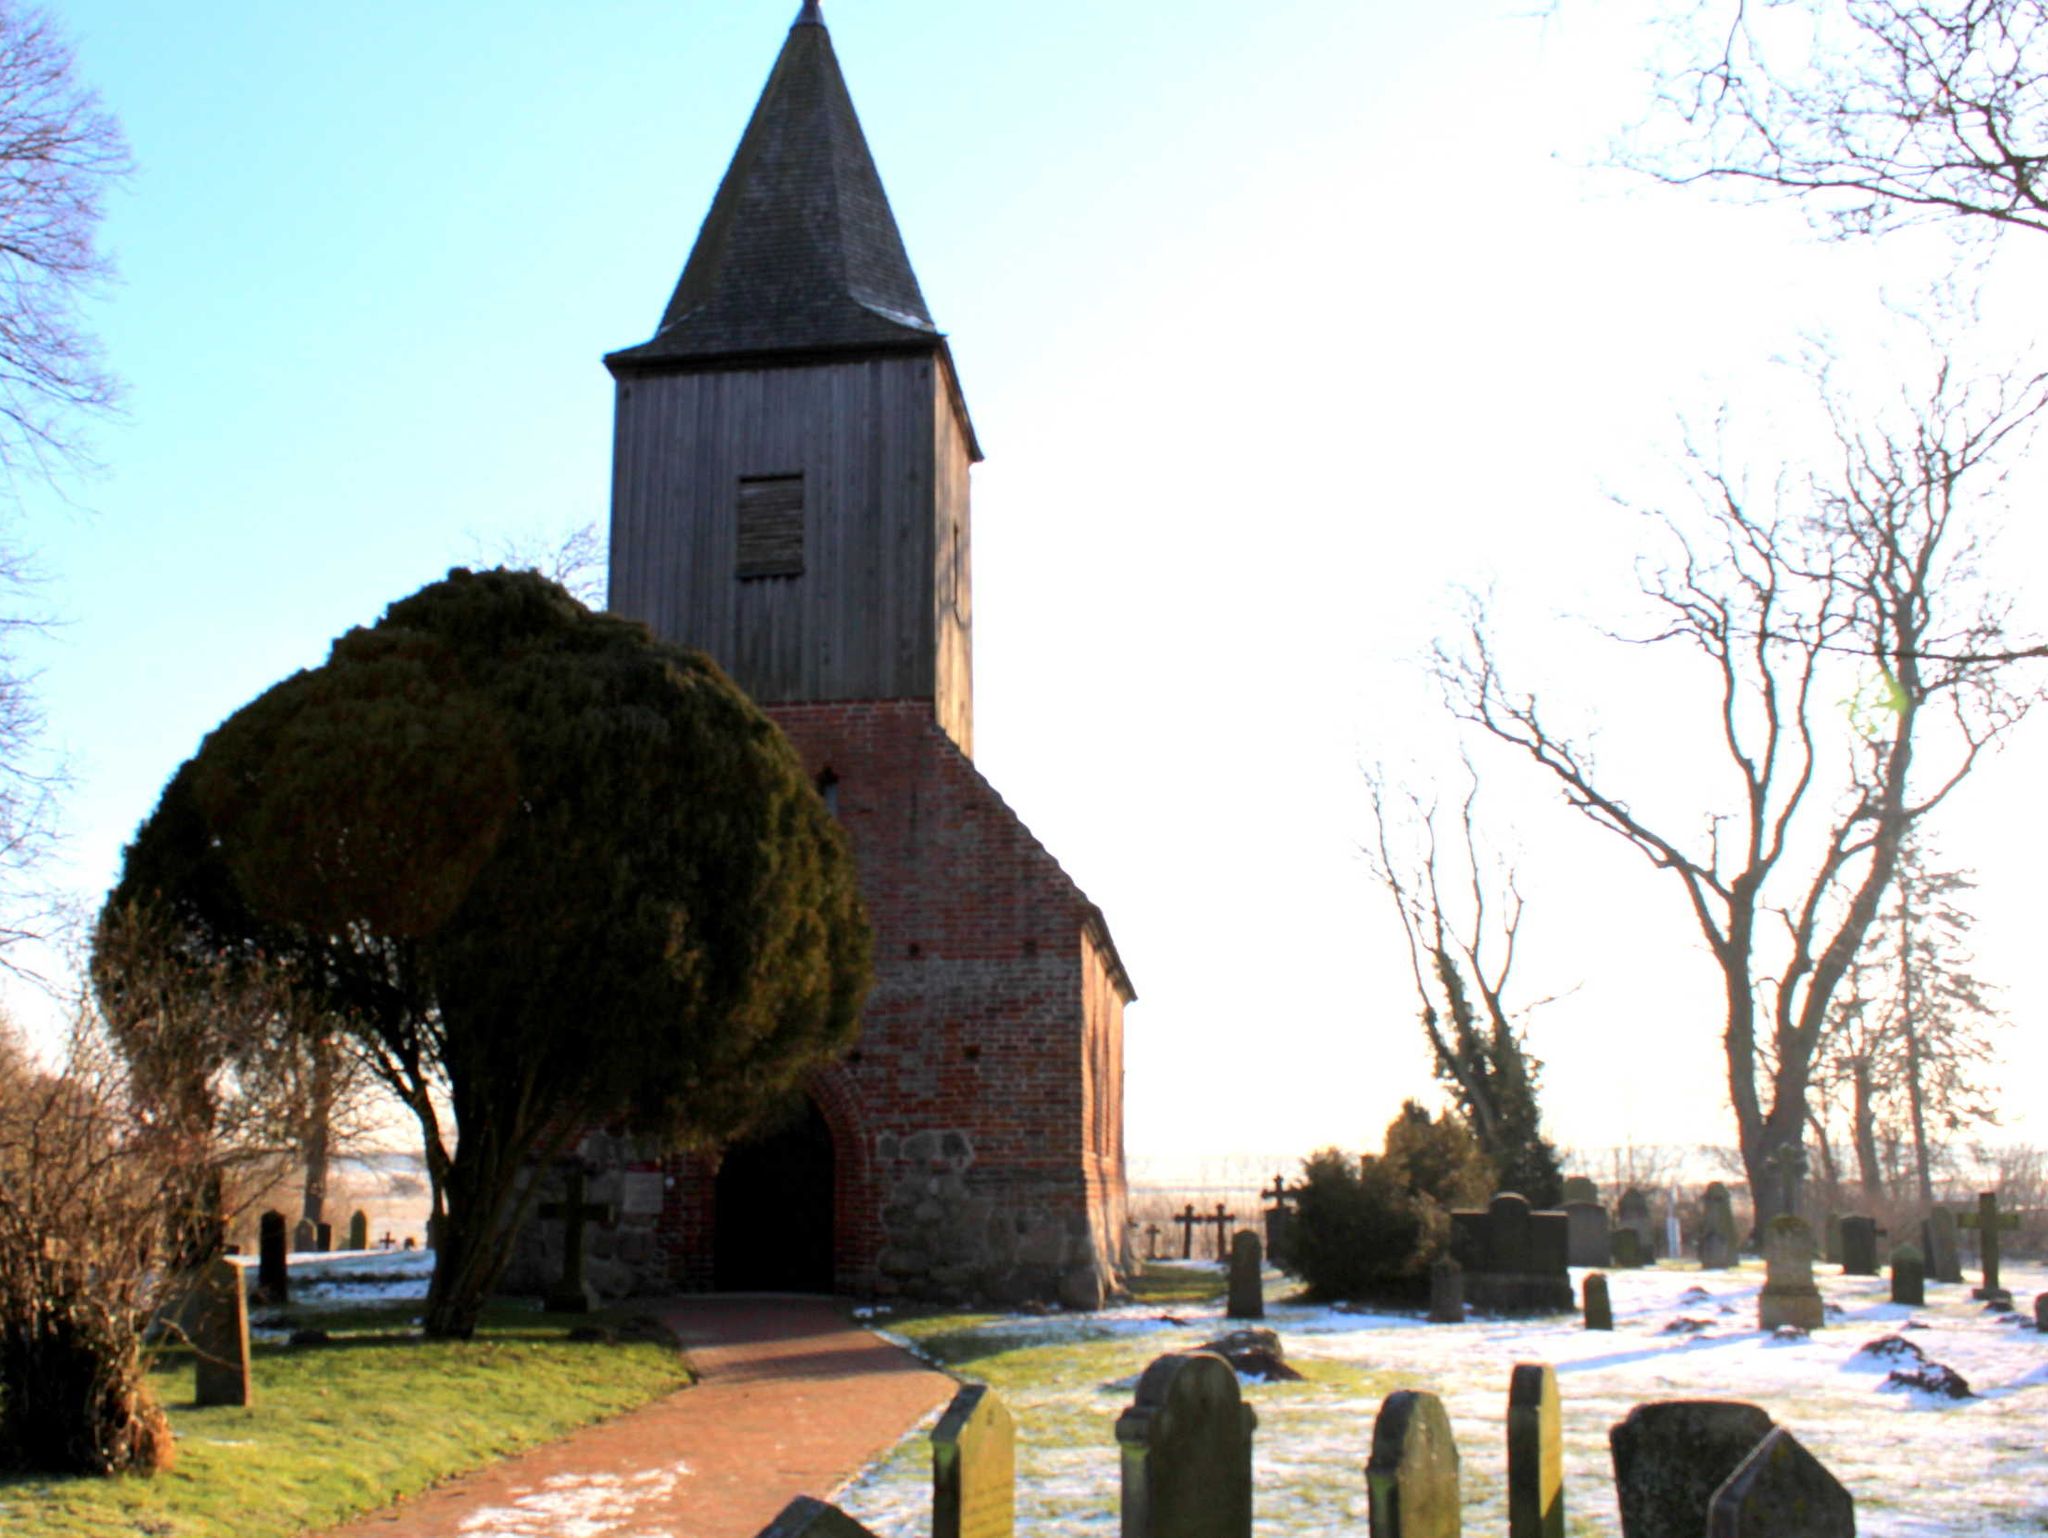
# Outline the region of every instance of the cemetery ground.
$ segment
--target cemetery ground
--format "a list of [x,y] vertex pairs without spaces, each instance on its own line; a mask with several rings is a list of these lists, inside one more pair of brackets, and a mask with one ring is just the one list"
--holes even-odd
[[[1242,1382],[1246,1402],[1256,1410],[1254,1531],[1261,1538],[1368,1531],[1364,1468],[1381,1399],[1398,1388],[1425,1388],[1444,1399],[1462,1458],[1466,1532],[1506,1532],[1505,1419],[1511,1368],[1522,1361],[1554,1365],[1562,1405],[1568,1533],[1614,1538],[1620,1533],[1607,1431],[1637,1403],[1682,1397],[1755,1402],[1813,1452],[1855,1496],[1858,1533],[1874,1538],[2040,1533],[2048,1527],[2048,1336],[2034,1331],[2033,1296],[2048,1287],[2048,1265],[2007,1262],[2005,1279],[2019,1311],[1998,1315],[1971,1298],[1969,1287],[1929,1285],[1925,1307],[1890,1304],[1888,1281],[1817,1267],[1828,1323],[1809,1337],[1779,1340],[1756,1326],[1763,1265],[1748,1260],[1734,1270],[1706,1271],[1687,1263],[1609,1272],[1616,1321],[1612,1333],[1585,1330],[1576,1314],[1520,1319],[1474,1316],[1462,1325],[1428,1325],[1418,1313],[1359,1311],[1297,1303],[1292,1280],[1268,1271],[1265,1327],[1277,1331],[1301,1383]],[[1131,1400],[1136,1376],[1158,1355],[1192,1349],[1228,1330],[1218,1265],[1156,1265],[1136,1301],[1095,1316],[877,1313],[870,1322],[959,1377],[988,1383],[1016,1417],[1018,1530],[1041,1537],[1115,1532],[1119,1462],[1113,1422]],[[832,1499],[883,1538],[920,1538],[930,1529],[930,1454],[922,1431]],[[1977,1397],[1959,1400],[1886,1385],[1891,1372],[1914,1362],[1862,1350],[1890,1336],[1960,1373]]]
[[[627,1326],[630,1309],[580,1316],[549,1315],[516,1300],[492,1305],[472,1341],[425,1341],[415,1330],[431,1258],[425,1251],[374,1261],[379,1280],[360,1280],[365,1258],[337,1255],[292,1265],[293,1297],[289,1307],[253,1313],[255,1401],[248,1407],[193,1407],[191,1351],[167,1347],[155,1360],[150,1382],[169,1413],[177,1438],[176,1467],[153,1478],[0,1477],[0,1531],[17,1538],[275,1538],[330,1524],[671,1392],[689,1379],[673,1343],[652,1340],[570,1341],[567,1332],[580,1325]],[[324,1330],[327,1343],[293,1345],[292,1328]]]

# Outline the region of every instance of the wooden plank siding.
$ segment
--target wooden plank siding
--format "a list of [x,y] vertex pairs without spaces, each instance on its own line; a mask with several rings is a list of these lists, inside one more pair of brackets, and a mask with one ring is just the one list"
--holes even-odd
[[[617,388],[610,557],[611,606],[671,639],[708,651],[755,699],[765,702],[929,698],[948,735],[971,750],[971,630],[968,480],[971,443],[940,356],[914,353],[747,367],[622,375]],[[801,574],[742,576],[738,532],[741,483],[769,477],[802,477],[803,510]]]

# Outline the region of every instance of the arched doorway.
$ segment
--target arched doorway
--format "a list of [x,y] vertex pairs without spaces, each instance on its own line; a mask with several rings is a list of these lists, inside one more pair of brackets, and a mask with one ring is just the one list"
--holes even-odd
[[834,1289],[834,1148],[831,1130],[815,1102],[806,1096],[800,1111],[725,1151],[715,1180],[714,1284],[720,1291],[773,1291],[831,1293]]

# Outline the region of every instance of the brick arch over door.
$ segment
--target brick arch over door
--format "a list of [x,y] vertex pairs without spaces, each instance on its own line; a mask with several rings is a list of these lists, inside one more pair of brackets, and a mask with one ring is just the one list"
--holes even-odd
[[834,1270],[839,1291],[864,1294],[872,1289],[882,1238],[870,1133],[857,1086],[842,1064],[834,1063],[814,1073],[805,1089],[831,1131],[834,1150]]

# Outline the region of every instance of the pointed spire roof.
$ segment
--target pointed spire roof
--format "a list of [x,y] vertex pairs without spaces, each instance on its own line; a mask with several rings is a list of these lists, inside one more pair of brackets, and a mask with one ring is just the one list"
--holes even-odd
[[821,352],[942,343],[920,291],[841,73],[816,0],[804,0],[655,335],[649,342],[609,355],[608,363],[645,364],[780,352]]

